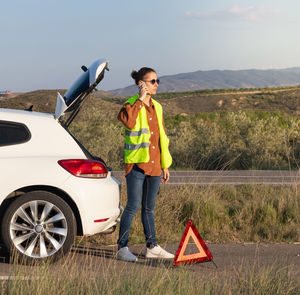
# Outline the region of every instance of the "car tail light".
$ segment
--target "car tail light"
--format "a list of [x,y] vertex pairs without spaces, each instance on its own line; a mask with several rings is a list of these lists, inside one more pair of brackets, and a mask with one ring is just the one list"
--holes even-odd
[[105,164],[99,161],[83,159],[72,159],[68,160],[62,160],[58,161],[58,164],[72,174],[78,177],[89,178],[106,178],[108,173],[108,172],[107,168]]

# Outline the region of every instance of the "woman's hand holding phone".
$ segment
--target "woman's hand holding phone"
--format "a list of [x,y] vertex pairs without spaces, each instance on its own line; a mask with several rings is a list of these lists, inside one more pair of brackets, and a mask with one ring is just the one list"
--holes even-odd
[[141,81],[138,85],[139,91],[139,98],[142,102],[146,97],[148,92],[148,90],[146,86],[145,82]]

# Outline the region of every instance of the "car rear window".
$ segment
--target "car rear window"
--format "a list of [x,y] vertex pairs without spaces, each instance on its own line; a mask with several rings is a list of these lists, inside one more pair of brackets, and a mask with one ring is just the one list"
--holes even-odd
[[29,141],[31,137],[31,135],[27,127],[23,124],[14,122],[0,121],[0,146],[4,146],[11,145],[20,144]]

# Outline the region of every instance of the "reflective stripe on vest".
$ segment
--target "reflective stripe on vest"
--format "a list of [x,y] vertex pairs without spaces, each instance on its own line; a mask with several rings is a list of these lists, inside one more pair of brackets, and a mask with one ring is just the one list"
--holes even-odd
[[142,144],[133,145],[129,144],[125,144],[125,149],[130,150],[136,150],[140,148],[146,148],[150,146],[150,143],[140,143]]
[[142,134],[148,134],[149,132],[147,128],[142,128],[141,130],[137,131],[135,131],[125,130],[125,134],[128,136],[140,136]]
[[[125,163],[145,163],[150,160],[149,151],[150,141],[150,137],[151,137],[147,119],[147,114],[144,105],[139,112],[136,120],[136,124],[133,129],[129,129],[125,127]],[[170,167],[172,162],[172,158],[169,151],[169,140],[165,132],[162,121],[162,108],[160,104],[156,101],[152,99],[155,109],[158,121],[159,129],[160,140],[161,160],[161,164],[162,168],[166,168]],[[133,105],[137,99],[140,99],[138,94],[128,99],[125,103],[129,103]]]

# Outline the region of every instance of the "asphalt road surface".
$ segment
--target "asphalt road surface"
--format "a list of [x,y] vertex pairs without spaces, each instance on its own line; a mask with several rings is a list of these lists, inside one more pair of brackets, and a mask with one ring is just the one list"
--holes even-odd
[[[191,273],[201,273],[203,274],[236,272],[242,269],[246,270],[252,267],[280,267],[284,268],[288,267],[295,274],[300,274],[300,244],[266,244],[262,243],[256,244],[214,244],[206,243],[213,257],[217,269],[212,262],[197,263],[185,266]],[[130,246],[132,252],[138,256],[138,261],[134,263],[130,263],[116,260],[115,257],[117,249],[116,245],[108,246],[99,246],[88,249],[79,245],[73,247],[70,255],[78,262],[80,268],[80,261],[86,261],[87,254],[91,258],[88,266],[88,270],[91,274],[91,278],[99,272],[99,267],[102,267],[104,272],[107,266],[113,266],[120,270],[120,272],[129,270],[136,271],[141,271],[146,266],[150,270],[159,267],[166,267],[176,271],[176,267],[172,265],[173,260],[161,260],[145,259],[144,252],[145,250],[144,245],[134,245]],[[13,273],[14,265],[9,262],[9,257],[0,251],[0,280],[7,280]],[[189,243],[185,254],[195,253],[195,247],[193,243]],[[171,252],[176,253],[178,245],[162,245]],[[66,257],[51,266],[54,270],[58,268],[69,257]],[[20,266],[25,268],[27,266]]]
[[[244,184],[260,184],[283,185],[300,185],[300,171],[278,170],[234,170],[230,171],[202,170],[197,171],[170,171],[171,178],[168,183],[169,185],[192,184],[210,185],[215,184],[231,184],[235,185]],[[123,183],[125,182],[124,171],[113,171],[112,175],[117,178]]]

